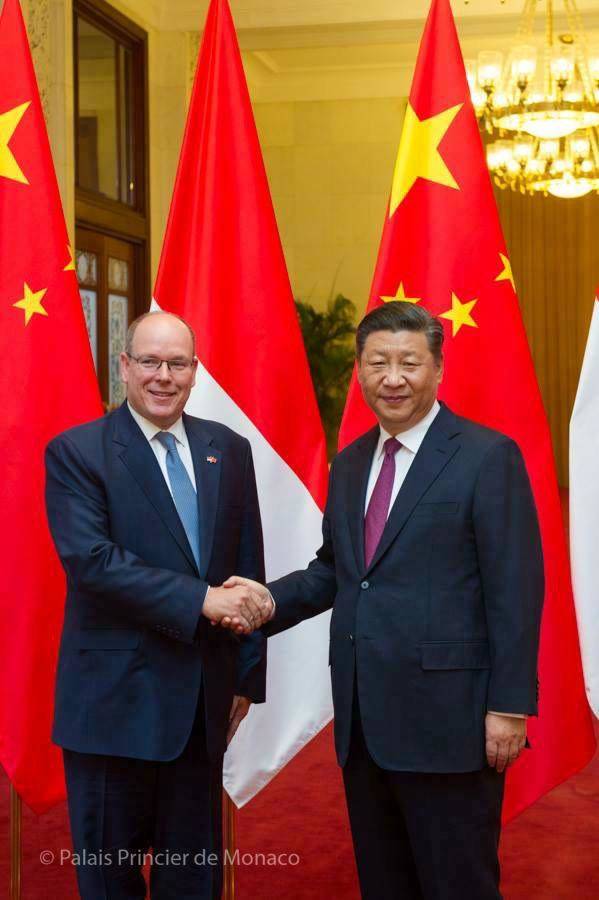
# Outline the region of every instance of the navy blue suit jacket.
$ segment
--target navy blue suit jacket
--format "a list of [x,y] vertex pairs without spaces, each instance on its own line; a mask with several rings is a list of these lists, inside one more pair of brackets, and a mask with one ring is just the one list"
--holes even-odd
[[114,413],[61,434],[48,445],[46,497],[50,529],[67,576],[67,597],[57,676],[53,739],[60,745],[74,751],[165,761],[180,756],[191,732],[202,682],[205,696],[208,751],[214,757],[224,753],[229,712],[234,692],[257,702],[265,700],[266,643],[261,635],[240,639],[226,630],[212,626],[200,612],[208,585],[219,585],[234,572],[259,580],[264,578],[262,532],[251,451],[248,441],[221,424],[184,415],[197,483],[201,538],[199,572],[178,514],[152,448],[124,404]]
[[277,604],[275,617],[263,631],[272,635],[332,606],[330,649],[337,755],[343,766],[349,750],[354,689],[357,684],[363,731],[371,755],[383,769],[442,773],[472,771],[485,767],[485,712],[537,713],[536,679],[539,630],[544,587],[543,560],[536,511],[523,459],[513,440],[451,413],[443,404],[412,464],[391,511],[380,544],[369,567],[364,562],[364,502],[372,458],[380,434],[377,426],[338,454],[331,469],[329,494],[323,522],[323,544],[307,570],[293,573],[269,585]]

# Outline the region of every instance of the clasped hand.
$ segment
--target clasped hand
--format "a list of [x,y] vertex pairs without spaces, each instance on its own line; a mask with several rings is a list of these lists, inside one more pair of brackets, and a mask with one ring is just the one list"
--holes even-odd
[[268,589],[256,581],[236,576],[232,576],[219,587],[211,587],[207,592],[202,611],[203,615],[209,619],[213,626],[218,624],[239,634],[250,634],[271,619],[273,612],[273,601]]

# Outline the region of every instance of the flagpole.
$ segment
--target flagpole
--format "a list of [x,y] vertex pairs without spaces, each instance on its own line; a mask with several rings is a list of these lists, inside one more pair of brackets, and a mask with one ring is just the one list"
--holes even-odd
[[235,863],[234,865],[236,842],[236,830],[235,805],[225,790],[223,790],[224,822],[224,829],[225,857],[223,870],[224,872],[224,885],[223,900],[234,900],[235,894]]
[[21,799],[12,784],[10,786],[10,852],[11,856],[10,867],[10,900],[20,900],[21,896],[21,860],[22,856],[21,843],[22,808]]

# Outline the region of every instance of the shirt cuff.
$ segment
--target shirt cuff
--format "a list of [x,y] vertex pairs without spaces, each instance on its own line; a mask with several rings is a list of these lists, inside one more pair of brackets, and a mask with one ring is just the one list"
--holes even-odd
[[203,608],[207,595],[207,594],[210,589],[210,585],[208,585],[206,589],[205,593],[200,606],[200,613],[196,627],[195,634],[195,641],[199,640],[200,630],[202,624],[203,612]]
[[500,716],[505,717],[509,717],[525,719],[527,718],[527,714],[511,713],[502,712],[498,712],[491,710],[486,711],[491,714]]
[[268,620],[266,621],[270,621],[274,618],[276,611],[276,604],[272,595],[272,594],[269,589],[265,586],[265,588],[267,591],[269,596],[272,603],[272,610]]

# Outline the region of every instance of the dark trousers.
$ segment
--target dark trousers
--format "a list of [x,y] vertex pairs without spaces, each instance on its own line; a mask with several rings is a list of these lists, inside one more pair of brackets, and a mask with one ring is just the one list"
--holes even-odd
[[141,900],[146,897],[146,885],[141,870],[151,847],[152,859],[150,882],[152,900],[219,900],[222,886],[222,759],[215,765],[207,756],[203,707],[200,703],[190,739],[181,756],[170,762],[158,762],[64,751],[69,811],[79,889],[82,900]]
[[343,771],[346,796],[362,896],[363,900],[500,900],[498,850],[504,777],[491,768],[473,772],[456,774],[436,774],[386,771],[375,764],[367,750],[358,711],[354,709],[350,753]]

